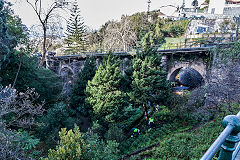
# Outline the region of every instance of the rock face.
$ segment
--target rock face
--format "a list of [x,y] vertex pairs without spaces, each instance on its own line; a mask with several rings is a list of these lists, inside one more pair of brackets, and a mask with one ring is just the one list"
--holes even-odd
[[216,63],[211,67],[211,71],[209,79],[209,82],[207,87],[205,105],[208,106],[214,106],[219,105],[224,103],[239,102],[240,102],[240,61],[232,61],[227,64],[221,63]]

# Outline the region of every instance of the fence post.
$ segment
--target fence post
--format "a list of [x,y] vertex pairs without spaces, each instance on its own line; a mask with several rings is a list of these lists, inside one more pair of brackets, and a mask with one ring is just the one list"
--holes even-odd
[[240,141],[239,136],[238,138],[238,134],[240,131],[240,118],[234,115],[231,115],[227,116],[223,119],[222,124],[225,128],[226,127],[229,125],[235,126],[234,127],[231,133],[227,138],[221,147],[222,148],[220,152],[220,154],[218,160],[232,160],[232,155],[235,149],[235,144]]

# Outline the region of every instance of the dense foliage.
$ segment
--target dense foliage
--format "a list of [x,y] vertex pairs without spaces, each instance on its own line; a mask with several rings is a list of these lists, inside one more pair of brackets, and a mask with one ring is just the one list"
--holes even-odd
[[62,129],[60,128],[65,128],[69,129],[73,128],[73,127],[76,122],[76,121],[69,113],[68,109],[67,109],[65,104],[61,102],[62,103],[57,103],[47,111],[47,113],[37,120],[37,121],[42,124],[37,128],[37,134],[39,138],[47,143],[48,143],[48,148],[53,146],[55,145],[58,138],[57,139],[58,132]]
[[6,15],[3,9],[4,9],[4,2],[1,0],[0,3],[0,38],[0,67],[4,61],[6,61],[7,56],[9,55],[11,49],[12,50],[16,45],[16,39],[10,36],[8,32],[8,27],[6,23]]
[[76,127],[72,130],[66,131],[66,128],[62,129],[59,133],[60,140],[58,145],[55,150],[51,149],[49,150],[48,157],[46,160],[57,160],[61,159],[68,160],[82,160],[84,159],[83,156],[86,149],[86,146],[82,138],[82,136],[80,132],[78,127]]
[[61,82],[59,77],[58,77],[51,71],[42,67],[38,67],[38,60],[36,57],[32,57],[27,54],[23,52],[16,52],[9,55],[9,59],[8,62],[4,62],[0,71],[0,77],[2,77],[2,85],[5,86],[9,85],[9,83],[14,85],[14,86],[18,91],[22,92],[26,90],[28,88],[35,88],[36,92],[40,94],[39,102],[41,101],[45,101],[46,105],[45,106],[46,108],[55,103],[58,98],[59,94],[61,90]]
[[170,95],[170,90],[168,82],[166,78],[167,73],[161,69],[161,56],[157,54],[155,54],[155,50],[151,48],[146,48],[144,55],[140,55],[134,60],[133,65],[133,75],[132,88],[131,97],[136,105],[137,106],[141,105],[144,107],[146,114],[148,110],[151,104],[152,104],[152,106],[159,104],[159,105],[164,104],[166,104],[166,101]]
[[101,121],[101,122],[104,126],[106,122],[110,122],[112,123],[116,122],[119,118],[119,113],[126,105],[126,103],[124,99],[126,94],[122,92],[120,87],[121,87],[120,83],[122,78],[122,75],[120,70],[118,66],[119,64],[117,59],[111,55],[109,55],[98,68],[95,75],[92,80],[93,81],[89,81],[87,86],[86,91],[88,95],[87,101],[92,107],[93,113],[92,117],[93,119]]
[[[34,159],[57,160],[63,159],[76,160],[86,159],[107,160],[116,160],[125,155],[126,158],[135,159],[198,159],[218,135],[221,130],[220,124],[221,114],[231,111],[239,110],[239,105],[226,104],[228,107],[203,107],[206,97],[206,91],[207,85],[190,92],[186,92],[182,95],[175,95],[171,93],[169,81],[161,63],[162,58],[154,46],[160,43],[165,43],[165,36],[179,37],[184,34],[189,21],[175,21],[167,19],[163,20],[158,17],[158,11],[149,12],[150,16],[145,13],[139,13],[129,16],[122,16],[121,21],[108,21],[100,30],[88,34],[90,48],[101,47],[114,51],[117,47],[125,51],[134,46],[144,46],[130,60],[126,58],[122,61],[115,55],[110,53],[103,58],[100,64],[96,64],[94,56],[87,57],[83,67],[75,78],[71,79],[74,85],[71,91],[66,94],[71,97],[69,102],[64,100],[61,96],[63,85],[60,78],[50,70],[38,66],[39,59],[31,55],[26,31],[19,18],[15,16],[9,5],[3,8],[3,2],[0,0],[0,69],[1,85],[6,86],[0,88],[0,159]],[[74,54],[85,49],[85,27],[80,15],[78,6],[74,3],[72,14],[68,24],[68,36],[66,42],[69,46],[68,51]],[[231,47],[233,48],[220,50],[218,56],[223,59],[230,50],[229,56],[233,59],[239,59],[239,42]],[[160,147],[155,147],[131,157],[128,155],[140,148],[157,143]],[[15,48],[17,39],[21,48]],[[212,120],[204,125],[204,121]]]

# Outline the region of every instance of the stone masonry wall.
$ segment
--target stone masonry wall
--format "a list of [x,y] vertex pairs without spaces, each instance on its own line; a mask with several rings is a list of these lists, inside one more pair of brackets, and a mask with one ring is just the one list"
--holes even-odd
[[206,95],[205,105],[208,106],[219,105],[223,103],[240,102],[240,62],[238,61],[230,61],[232,62],[228,62],[228,64],[220,63],[216,63],[212,66],[209,79],[207,88]]

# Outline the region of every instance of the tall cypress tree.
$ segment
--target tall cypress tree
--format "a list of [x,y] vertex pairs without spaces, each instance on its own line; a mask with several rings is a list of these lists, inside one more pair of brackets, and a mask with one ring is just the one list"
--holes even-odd
[[145,111],[145,115],[147,115],[147,112],[149,108],[149,102],[152,104],[165,104],[170,93],[170,89],[169,84],[167,80],[167,73],[161,69],[161,57],[158,53],[157,55],[154,49],[149,48],[145,50],[145,54],[143,55],[138,56],[133,62],[133,76],[132,87],[131,98],[135,103],[136,106],[142,105],[144,107]]
[[4,2],[1,0],[0,1],[0,68],[1,66],[3,61],[5,61],[7,57],[7,55],[9,55],[11,49],[13,49],[17,44],[17,43],[16,39],[10,36],[9,37],[8,31],[8,27],[6,23],[6,15],[3,10],[4,8]]
[[76,1],[75,2],[72,9],[71,10],[71,15],[68,21],[67,22],[67,37],[65,40],[65,42],[67,45],[65,52],[72,54],[75,54],[83,52],[85,49],[86,51],[86,43],[85,36],[86,31],[83,19],[80,14],[80,10]]
[[121,91],[121,84],[122,74],[118,66],[119,66],[119,63],[111,54],[107,59],[103,61],[103,62],[98,68],[94,77],[91,82],[89,81],[87,86],[86,91],[88,94],[87,102],[92,106],[93,110],[93,117],[95,120],[99,120],[99,121],[103,126],[107,127],[108,124],[117,121],[120,115],[120,113],[124,106],[126,106],[125,101],[125,95],[126,94]]
[[74,86],[73,87],[72,92],[70,98],[70,105],[73,109],[77,109],[80,113],[83,116],[87,116],[88,114],[89,107],[88,106],[85,102],[86,95],[85,92],[86,86],[89,80],[92,80],[93,76],[94,77],[96,70],[96,65],[95,60],[92,56],[91,58],[87,58],[85,62],[84,67],[82,71],[78,73],[78,77],[76,82]]

